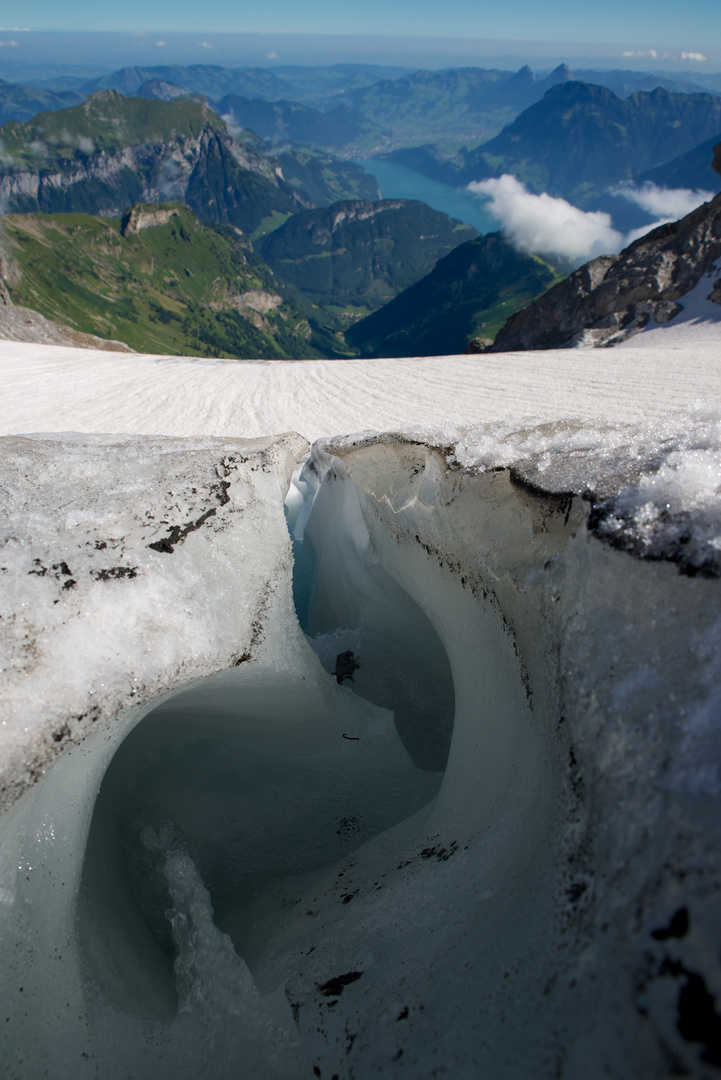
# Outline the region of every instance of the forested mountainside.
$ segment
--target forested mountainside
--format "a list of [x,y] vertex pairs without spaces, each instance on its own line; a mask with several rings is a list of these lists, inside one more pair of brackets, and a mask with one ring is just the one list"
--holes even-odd
[[460,244],[476,236],[476,231],[417,201],[383,200],[374,202],[339,202],[329,208],[296,213],[283,226],[256,242],[256,248],[279,278],[303,291],[316,304],[352,308],[366,312],[381,306],[430,271],[438,260]]
[[224,121],[204,103],[181,98],[169,102],[125,97],[116,91],[100,91],[78,107],[39,115],[28,124],[8,123],[0,129],[4,149],[0,174],[0,199],[9,212],[80,212],[120,215],[134,202],[181,198],[205,222],[228,222],[250,234],[278,214],[289,214],[298,209],[327,204],[344,197],[378,197],[377,184],[359,167],[307,149],[274,155],[263,141],[251,134],[234,138]]
[[346,333],[347,340],[366,357],[439,355],[465,352],[470,340],[477,336],[491,340],[510,314],[548,289],[559,278],[554,268],[538,257],[519,252],[498,234],[490,234],[462,244],[438,262],[431,272],[401,293],[386,305],[351,327]]

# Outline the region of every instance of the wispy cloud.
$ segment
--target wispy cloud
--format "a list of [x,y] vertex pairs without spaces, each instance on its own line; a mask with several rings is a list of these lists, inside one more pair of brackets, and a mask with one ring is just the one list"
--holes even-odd
[[156,41],[156,46],[161,48],[163,47],[167,47],[167,42],[163,41],[158,41],[157,43]]
[[19,47],[19,43],[15,40],[11,40],[7,41],[3,40],[4,41],[0,41],[0,48],[6,47],[17,48]]
[[646,182],[640,187],[630,184],[624,184],[611,189],[611,194],[621,196],[637,205],[648,213],[669,221],[675,221],[691,212],[703,203],[708,201],[714,197],[713,192],[701,189],[694,190],[683,188],[675,189],[659,186],[651,182]]
[[601,254],[619,252],[623,242],[623,235],[613,227],[610,215],[603,212],[584,212],[563,199],[544,194],[533,195],[514,175],[506,174],[501,177],[468,184],[469,190],[491,199],[487,209],[501,222],[503,231],[509,240],[517,249],[538,254],[554,254],[572,260],[587,260]]
[[704,54],[699,51],[684,51],[680,53],[664,52],[660,53],[656,49],[651,48],[643,50],[629,50],[623,51],[621,55],[625,58],[675,60],[698,62],[702,62],[708,59]]
[[204,41],[199,43],[199,47],[203,48],[210,49],[212,48],[212,44]]

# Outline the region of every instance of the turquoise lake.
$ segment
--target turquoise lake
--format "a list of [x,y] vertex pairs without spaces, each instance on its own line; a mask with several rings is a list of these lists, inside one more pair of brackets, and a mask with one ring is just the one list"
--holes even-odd
[[486,200],[462,188],[454,188],[441,182],[435,181],[405,166],[377,159],[361,159],[355,161],[377,180],[383,198],[417,199],[424,202],[433,208],[476,228],[481,235],[500,229],[500,222],[486,211]]

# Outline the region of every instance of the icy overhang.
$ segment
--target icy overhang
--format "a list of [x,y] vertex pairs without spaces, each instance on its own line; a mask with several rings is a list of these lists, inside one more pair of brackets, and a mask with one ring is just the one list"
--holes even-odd
[[506,469],[512,481],[554,501],[581,497],[588,505],[587,527],[602,540],[642,558],[674,562],[686,575],[721,576],[721,413],[718,408],[701,404],[643,424],[621,423],[590,418],[496,422],[463,429],[419,429],[396,433],[368,433],[318,441],[316,457],[323,451],[341,458],[366,446],[416,443],[437,450],[448,469],[475,476]]
[[290,555],[281,504],[293,466],[308,444],[294,433],[266,439],[166,438],[61,434],[0,439],[0,488],[3,494],[0,522],[0,636],[2,691],[0,702],[0,810],[6,809],[63,750],[158,694],[256,656],[279,607],[289,606]]

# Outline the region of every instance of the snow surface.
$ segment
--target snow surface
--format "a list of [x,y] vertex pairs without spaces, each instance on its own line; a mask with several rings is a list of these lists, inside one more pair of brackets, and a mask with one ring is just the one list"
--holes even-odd
[[[410,425],[461,425],[541,413],[556,416],[587,416],[632,421],[662,414],[700,398],[721,405],[721,325],[705,320],[643,333],[612,349],[583,349],[412,359],[348,361],[252,362],[111,354],[89,350],[0,342],[0,435],[46,431],[123,432],[136,434],[205,435],[253,437],[294,430],[310,439],[370,429],[388,430]],[[706,306],[721,314],[718,304]]]

